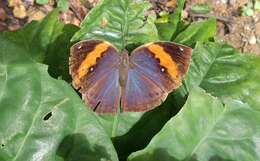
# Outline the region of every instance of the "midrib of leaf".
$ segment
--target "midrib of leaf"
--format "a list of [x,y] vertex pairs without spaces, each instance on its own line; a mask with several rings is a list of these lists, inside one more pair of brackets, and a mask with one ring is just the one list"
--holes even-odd
[[[25,144],[31,132],[33,125],[34,127],[35,122],[40,110],[38,109],[41,109],[42,101],[42,94],[41,96],[40,103],[36,111],[31,124],[30,127],[27,132],[22,142],[22,144],[21,144],[15,157],[12,161],[16,160]],[[60,101],[51,108],[53,110],[57,110],[57,108],[68,101],[70,100],[68,99],[70,98],[66,97]],[[42,85],[41,86],[42,88]]]
[[[218,52],[219,53],[214,56],[214,60],[212,62],[209,66],[207,70],[203,76],[200,80],[198,84],[198,86],[200,86],[204,79],[207,75],[211,69],[213,65],[218,57],[219,54],[221,50],[219,48]],[[211,51],[210,53],[212,53]],[[207,50],[208,50],[208,49],[207,48]],[[197,68],[197,65],[196,66]]]
[[127,34],[128,36],[128,12],[129,6],[128,8],[129,4],[129,0],[128,3],[128,4],[125,12],[123,24],[121,28],[122,32],[121,30],[122,34],[122,49],[121,50],[123,51],[125,47],[126,43],[127,45],[126,38]]
[[6,86],[7,81],[8,77],[7,66],[7,64],[1,64],[4,66],[5,70],[5,79],[3,85],[3,87],[0,94],[0,101],[2,99]]
[[[41,100],[43,99],[42,96],[42,85],[41,74],[39,74],[39,80],[41,81],[40,86],[40,88],[39,88],[41,91],[39,91],[41,96],[40,95],[40,99],[39,102],[38,107],[35,112],[34,112],[32,121],[30,126],[23,140],[22,141],[22,142],[15,156],[12,160],[13,161],[17,160],[17,159],[21,152],[29,136],[30,135],[35,123],[37,118],[39,115],[42,104],[43,101]],[[60,101],[51,108],[51,109],[55,109],[54,110],[58,108],[58,106],[62,105],[63,104],[68,101],[69,101],[69,98],[68,97],[64,98],[64,99]]]
[[[20,154],[22,150],[22,149],[24,146],[27,140],[29,135],[31,132],[32,128],[34,125],[37,117],[40,110],[39,111],[42,102],[41,102],[39,107],[37,109],[35,114],[33,118],[33,120],[30,126],[30,127],[27,132],[22,142],[22,143],[19,148],[15,156],[12,160],[13,161],[17,160],[17,158]],[[42,97],[41,98],[42,100]]]
[[222,119],[225,114],[226,110],[227,111],[225,106],[224,105],[222,113],[220,114],[212,125],[212,126],[204,136],[202,136],[202,137],[199,141],[195,146],[193,150],[190,154],[190,156],[186,159],[184,160],[189,161],[192,157],[194,153],[195,155],[195,153],[198,149],[203,142],[204,144],[204,142],[208,137],[211,133],[213,129],[214,129],[216,124]]
[[[42,81],[40,84],[40,91],[41,89],[40,94],[41,94],[40,98],[40,101],[38,105],[38,108],[37,108],[33,117],[32,123],[31,124],[23,140],[22,141],[22,142],[15,156],[12,160],[13,161],[17,160],[17,159],[21,152],[23,147],[24,147],[25,144],[27,140],[29,135],[31,132],[33,125],[34,127],[35,122],[40,110],[40,108],[42,104]],[[40,77],[41,77],[40,73],[39,76]],[[38,79],[41,80],[41,79],[42,78]]]
[[[118,126],[118,120],[120,113],[120,107],[118,107],[117,110],[117,112],[113,120],[112,130],[111,133],[111,137],[115,137],[116,135],[117,130]],[[120,104],[119,106],[121,106]]]

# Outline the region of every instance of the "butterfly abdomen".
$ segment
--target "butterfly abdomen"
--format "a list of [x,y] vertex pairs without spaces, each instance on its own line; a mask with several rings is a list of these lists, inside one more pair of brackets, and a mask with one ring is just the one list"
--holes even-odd
[[127,82],[128,71],[129,65],[129,58],[128,53],[129,52],[125,51],[121,54],[121,60],[119,68],[119,82],[121,87],[125,87]]

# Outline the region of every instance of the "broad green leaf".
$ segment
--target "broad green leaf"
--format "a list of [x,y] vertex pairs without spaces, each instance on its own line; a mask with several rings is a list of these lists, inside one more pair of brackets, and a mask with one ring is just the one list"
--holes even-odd
[[8,34],[8,40],[12,42],[19,46],[21,46],[28,50],[27,54],[31,54],[29,56],[36,61],[40,62],[44,61],[44,56],[46,52],[47,47],[52,38],[52,36],[50,36],[54,33],[52,32],[53,28],[57,23],[57,19],[56,18],[59,12],[55,11],[50,14],[43,20],[38,22],[34,21],[23,28],[13,32],[2,32],[3,35]]
[[68,60],[69,54],[70,40],[73,35],[78,29],[76,26],[70,25],[65,25],[59,22],[58,15],[58,11],[54,11],[41,21],[39,22],[34,22],[26,26],[22,29],[18,30],[14,32],[3,33],[3,40],[6,33],[9,40],[14,43],[18,46],[24,47],[27,51],[26,53],[28,54],[30,58],[38,62],[47,64],[49,67],[48,69],[51,76],[55,78],[61,77],[65,80],[69,80],[70,78],[68,71]]
[[[38,57],[39,53],[35,52],[34,48],[31,44],[33,36],[29,35],[34,32],[38,32],[38,23],[34,23],[21,30],[14,32],[10,32],[0,33],[0,127],[0,160],[7,161],[11,160],[14,161],[27,161],[34,160],[41,161],[84,160],[119,160],[110,139],[103,128],[100,124],[97,117],[93,112],[86,108],[79,97],[70,85],[60,80],[55,80],[48,75],[47,66],[36,63],[34,58]],[[45,29],[46,35],[53,36],[47,32],[50,30],[59,31],[55,27],[60,28],[56,23],[51,23]],[[42,47],[41,50],[46,51],[45,47],[55,44],[55,40],[48,45],[43,42],[34,42]],[[47,18],[42,22],[51,21]],[[45,40],[52,39],[45,36]],[[27,42],[22,40],[27,38]],[[45,34],[42,30],[41,34]],[[36,37],[40,35],[35,34]]]
[[199,22],[195,22],[191,24],[183,31],[179,34],[177,36],[174,40],[176,42],[190,46],[194,46],[196,43],[197,42],[204,42],[209,40],[209,39],[214,37],[216,32],[216,20],[213,18],[209,18],[211,19]]
[[260,78],[260,57],[252,55],[241,54],[236,50],[230,46],[223,43],[205,43],[207,44],[198,43],[196,47],[193,52],[191,65],[188,73],[185,79],[185,84],[188,90],[189,90],[195,86],[199,86],[203,88],[208,92],[216,96],[220,97],[223,101],[230,99],[230,98],[239,100],[248,103],[252,107],[256,108],[260,111],[260,86],[259,82]]
[[171,40],[173,35],[176,31],[179,23],[181,20],[181,14],[184,6],[185,0],[178,0],[177,8],[173,11],[175,12],[171,14],[170,13],[168,22],[164,23],[156,23],[156,28],[157,26],[159,37],[160,35],[160,40],[170,41]]
[[156,161],[160,160],[165,161],[236,161],[253,161],[260,160],[259,150],[260,128],[260,112],[252,109],[248,105],[238,101],[234,101],[230,100],[225,106],[217,99],[207,94],[199,88],[192,90],[186,103],[179,113],[169,121],[166,124],[160,132],[154,137],[146,148],[140,151],[134,153],[127,159],[130,161]]
[[127,45],[132,44],[143,43],[158,40],[157,30],[154,24],[155,18],[155,13],[149,13],[148,16],[145,16],[145,12],[151,7],[150,3],[146,1],[133,0],[102,0],[96,7],[91,10],[84,20],[81,25],[81,29],[75,34],[72,40],[75,41],[86,39],[100,39],[105,40],[110,42],[120,49],[123,50]]
[[[116,116],[112,115],[101,115],[99,116],[99,120],[102,124],[108,135],[112,137],[120,136],[126,134],[138,120],[142,117],[143,113],[141,112],[128,112],[130,113],[123,112],[125,113],[121,113]],[[116,123],[115,117],[116,117],[117,121]]]

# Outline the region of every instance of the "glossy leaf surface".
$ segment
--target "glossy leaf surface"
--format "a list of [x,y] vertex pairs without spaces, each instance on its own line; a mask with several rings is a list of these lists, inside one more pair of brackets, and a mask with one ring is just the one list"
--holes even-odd
[[177,7],[174,11],[173,13],[168,16],[169,18],[168,22],[162,23],[157,23],[156,26],[159,32],[158,31],[161,40],[169,41],[173,38],[172,37],[177,30],[180,22],[181,20],[182,11],[184,6],[185,0],[178,0],[177,3]]
[[[156,28],[154,24],[155,19],[155,15],[152,11],[148,13],[148,9],[152,7],[149,2],[145,1],[133,0],[103,0],[100,4],[90,11],[90,12],[81,25],[81,28],[74,36],[72,41],[76,41],[86,39],[100,39],[108,41],[113,44],[117,47],[122,50],[129,44],[135,44],[148,42],[158,40],[158,36]],[[147,15],[144,14],[147,12]]]
[[[49,30],[60,30],[56,23],[48,23],[54,19],[47,16],[41,23],[35,23],[31,24],[24,29],[14,32],[5,32],[0,34],[0,123],[0,160],[7,161],[11,160],[14,161],[37,161],[46,160],[50,161],[59,160],[118,160],[116,153],[110,139],[99,122],[96,115],[91,111],[87,109],[70,85],[61,80],[56,80],[50,77],[47,71],[47,66],[37,63],[36,60],[40,62],[41,60],[36,58],[44,57],[46,53],[40,51],[47,51],[46,47],[54,44],[56,42],[46,40],[51,40],[53,35],[48,33]],[[38,34],[31,36],[30,34],[37,31],[45,34],[45,42],[29,40],[31,38],[37,38]],[[45,23],[48,24],[41,32],[39,28],[43,27]],[[33,43],[37,46],[41,46],[42,48],[33,47]]]
[[214,37],[216,33],[216,20],[213,18],[199,22],[194,22],[189,25],[185,30],[178,34],[174,40],[176,42],[190,46],[194,46],[197,42],[205,42]]
[[259,129],[260,117],[260,112],[253,109],[248,105],[238,101],[234,101],[230,100],[225,106],[216,98],[212,97],[199,88],[195,88],[191,92],[187,101],[184,106],[178,114],[165,124],[162,130],[154,137],[146,148],[140,151],[134,153],[129,157],[129,161],[155,161],[159,160],[168,161],[211,161],[215,160],[222,161],[229,161],[260,160],[259,150],[260,128]]
[[205,44],[199,43],[194,50],[192,60],[189,71],[185,79],[185,84],[189,91],[195,86],[200,86],[209,92],[216,96],[220,97],[223,101],[228,102],[230,98],[245,102],[255,108],[260,109],[260,102],[259,98],[260,94],[260,86],[259,82],[260,78],[260,59],[258,56],[241,54],[236,50],[230,46],[223,43],[207,43]]

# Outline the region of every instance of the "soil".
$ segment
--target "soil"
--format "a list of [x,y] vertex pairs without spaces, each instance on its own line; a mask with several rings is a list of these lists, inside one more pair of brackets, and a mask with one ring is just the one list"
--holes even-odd
[[[251,53],[255,53],[260,55],[260,10],[255,10],[253,16],[241,16],[242,11],[242,7],[248,4],[253,1],[247,0],[187,0],[185,12],[191,13],[189,15],[190,19],[194,20],[198,19],[205,18],[212,15],[217,18],[218,22],[217,23],[217,36],[218,38],[227,42],[242,52]],[[195,4],[205,4],[209,5],[210,13],[202,15],[198,14],[192,14],[189,9]]]
[[[249,16],[242,16],[241,13],[242,13],[241,9],[252,1],[248,0],[186,0],[185,8],[183,12],[183,19],[191,22],[206,19],[213,16],[217,18],[217,36],[218,38],[227,42],[242,52],[249,53],[255,53],[260,55],[260,11],[255,9],[253,15]],[[0,5],[0,31],[10,30],[11,31],[16,30],[33,20],[40,20],[56,7],[57,5],[55,0],[49,0],[49,4],[42,5],[36,4],[34,0],[1,0]],[[98,3],[98,0],[69,0],[69,8],[66,12],[61,12],[60,17],[61,20],[66,23],[72,23],[78,26],[90,9]],[[153,6],[154,11],[158,13],[163,10],[164,10],[170,13],[173,12],[177,4],[176,0],[150,0],[154,7]],[[206,4],[209,9],[209,13],[195,13],[191,12],[191,7],[198,4]]]

